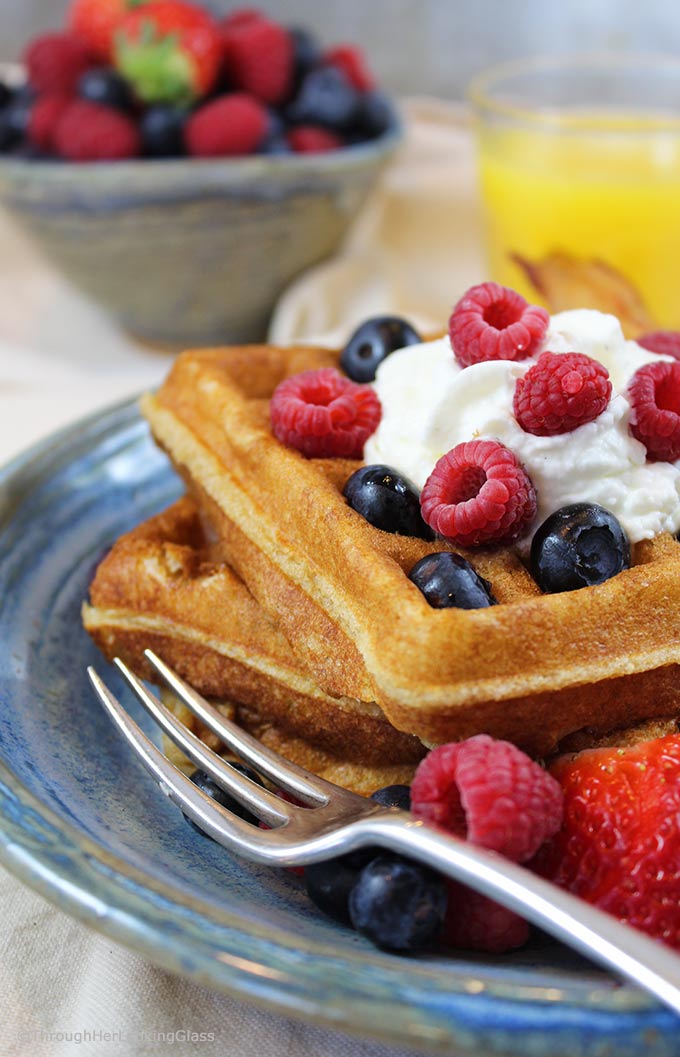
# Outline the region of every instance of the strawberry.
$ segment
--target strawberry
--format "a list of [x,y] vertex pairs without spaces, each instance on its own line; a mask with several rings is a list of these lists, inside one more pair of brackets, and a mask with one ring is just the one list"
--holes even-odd
[[115,63],[118,70],[132,85],[139,99],[148,103],[189,103],[209,93],[217,80],[222,62],[222,44],[218,24],[205,10],[183,0],[152,0],[129,13],[122,22],[115,36]]
[[143,4],[147,0],[72,0],[68,13],[68,24],[71,31],[82,43],[93,58],[108,63],[112,60],[113,40],[116,30],[130,10]]
[[564,790],[564,822],[557,834],[539,851],[532,864],[537,871],[591,903],[676,948],[680,948],[680,735],[670,735],[630,747],[593,749],[558,759],[550,770]]

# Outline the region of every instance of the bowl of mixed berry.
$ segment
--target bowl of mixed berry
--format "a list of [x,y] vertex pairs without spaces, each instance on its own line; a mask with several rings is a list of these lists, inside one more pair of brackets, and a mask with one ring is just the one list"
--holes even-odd
[[255,8],[233,10],[219,19],[200,4],[179,0],[72,0],[64,26],[29,41],[17,67],[7,67],[0,83],[0,201],[70,280],[111,312],[128,331],[142,339],[171,346],[253,341],[263,338],[275,300],[294,276],[333,254],[400,139],[399,119],[390,100],[379,90],[361,48],[351,44],[327,45],[305,28],[286,26]]

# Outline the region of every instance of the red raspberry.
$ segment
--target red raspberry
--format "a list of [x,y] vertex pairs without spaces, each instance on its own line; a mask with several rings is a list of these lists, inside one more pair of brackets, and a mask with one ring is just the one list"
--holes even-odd
[[493,360],[520,360],[528,357],[536,351],[546,332],[550,317],[545,309],[528,303],[519,293],[492,282],[487,282],[470,288],[455,306],[449,321],[449,332],[454,354],[463,367],[482,361]]
[[115,109],[81,100],[71,103],[62,116],[55,130],[53,139],[57,154],[71,162],[98,162],[129,159],[138,156],[140,152],[140,137],[136,125],[126,116]]
[[358,385],[345,378],[334,367],[303,372],[285,380],[277,387],[272,397],[270,409],[273,432],[280,441],[299,450],[308,457],[334,457],[361,458],[365,441],[376,429],[381,417],[381,407],[375,392],[368,386]]
[[539,873],[591,903],[676,948],[680,946],[680,736],[670,735],[630,747],[594,749],[558,759],[550,770],[564,790],[564,821],[559,833],[542,848],[532,865]]
[[242,93],[220,97],[208,103],[195,112],[186,125],[185,138],[189,153],[194,156],[209,157],[247,155],[254,152],[266,134],[269,124],[266,110],[258,101]]
[[442,942],[449,947],[498,954],[519,948],[527,942],[530,930],[527,922],[520,916],[480,893],[449,880],[449,899],[441,936]]
[[609,404],[612,388],[607,369],[602,364],[584,354],[576,353],[557,354],[545,351],[523,377],[517,380],[514,393],[513,410],[518,423],[525,432],[539,436],[549,436],[571,432],[579,426],[596,419]]
[[33,145],[46,152],[52,152],[55,147],[55,133],[60,120],[72,101],[68,95],[43,95],[34,104],[31,111],[27,136],[29,140]]
[[639,368],[629,382],[628,395],[631,405],[630,430],[634,437],[645,444],[649,461],[674,461],[680,458],[680,362],[657,361]]
[[472,547],[490,543],[506,543],[518,538],[536,514],[536,495],[534,487],[523,466],[508,448],[494,440],[476,440],[459,444],[438,460],[421,493],[421,509],[424,520],[436,532],[461,546]]
[[361,92],[372,91],[376,86],[375,80],[367,65],[363,51],[358,47],[350,45],[339,45],[325,52],[322,60],[325,65],[331,65],[341,70],[351,85]]
[[47,33],[33,40],[24,51],[23,59],[30,85],[39,93],[62,94],[71,94],[75,92],[80,77],[92,64],[84,47],[77,38],[66,33]]
[[562,794],[558,781],[514,745],[482,734],[458,743],[449,743],[432,750],[418,765],[411,787],[412,811],[417,817],[440,826],[472,843],[497,852],[516,862],[523,862],[533,857],[544,842],[558,831],[562,818]]
[[662,355],[670,356],[676,359],[680,359],[680,331],[665,330],[648,333],[636,339],[637,343],[644,348],[657,354]]
[[314,153],[330,151],[342,147],[343,142],[337,135],[321,127],[308,125],[309,126],[299,126],[290,130],[287,136],[288,142],[293,150],[298,153]]
[[275,105],[284,102],[290,93],[293,78],[294,56],[293,42],[289,33],[280,25],[255,12],[241,12],[240,17],[231,16],[221,23],[225,68],[226,75],[237,89],[250,93],[264,103]]

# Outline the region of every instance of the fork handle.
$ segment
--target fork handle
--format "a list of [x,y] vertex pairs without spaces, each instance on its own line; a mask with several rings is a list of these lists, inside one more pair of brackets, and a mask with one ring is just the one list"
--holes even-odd
[[660,941],[651,938],[526,869],[498,855],[432,829],[401,812],[370,816],[356,824],[361,831],[361,846],[373,842],[418,860],[460,882],[465,883],[521,915],[566,944],[632,981],[680,1014],[680,957]]

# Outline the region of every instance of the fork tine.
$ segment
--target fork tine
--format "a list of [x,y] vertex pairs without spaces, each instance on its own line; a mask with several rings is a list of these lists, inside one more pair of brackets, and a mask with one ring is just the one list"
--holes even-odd
[[[88,666],[88,675],[96,693],[109,716],[142,763],[159,784],[162,791],[187,815],[207,833],[220,843],[233,848],[238,846],[253,849],[261,845],[263,836],[273,834],[276,830],[262,831],[230,812],[204,793],[172,763],[163,754],[143,732],[122,706],[93,668]],[[282,801],[282,809],[288,806]]]
[[204,770],[224,789],[271,827],[276,827],[289,820],[292,814],[298,810],[238,772],[202,742],[177,719],[156,696],[149,691],[120,658],[115,658],[114,662],[144,707],[165,733],[196,765]]
[[294,764],[264,746],[253,737],[229,720],[191,687],[149,648],[143,652],[150,663],[167,684],[190,710],[237,755],[249,763],[257,770],[268,777],[273,783],[307,802],[315,805],[326,804],[332,798],[336,801],[348,802],[353,801],[362,802],[364,798],[341,788],[314,775],[305,769]]

